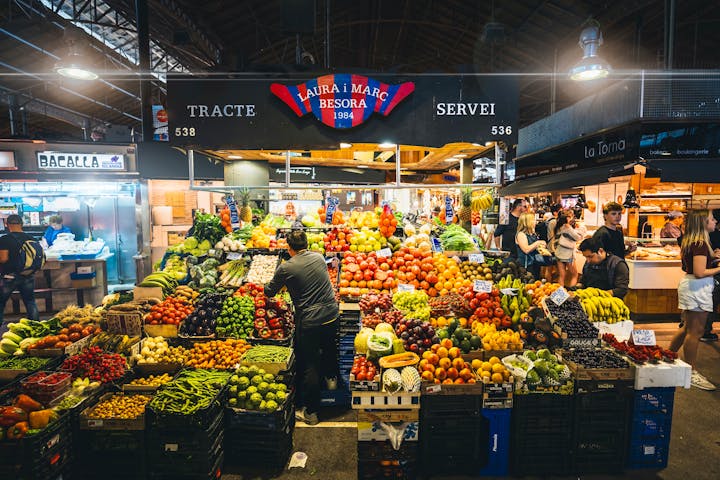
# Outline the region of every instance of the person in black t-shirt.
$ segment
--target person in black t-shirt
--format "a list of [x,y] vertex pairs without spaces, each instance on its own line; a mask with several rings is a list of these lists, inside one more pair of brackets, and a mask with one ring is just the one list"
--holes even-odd
[[22,218],[18,215],[9,215],[6,220],[8,233],[0,237],[0,334],[6,330],[3,321],[3,314],[5,306],[13,291],[18,290],[26,308],[28,318],[38,320],[39,314],[34,295],[34,276],[22,276],[15,272],[15,261],[24,242],[33,238],[23,232],[22,227]]
[[507,224],[499,225],[495,230],[493,235],[495,239],[495,244],[503,250],[510,252],[510,256],[517,259],[517,247],[515,241],[515,236],[517,232],[518,219],[527,209],[527,202],[523,199],[516,199],[511,205],[511,210]]
[[596,230],[592,238],[597,239],[600,241],[605,251],[618,257],[624,259],[626,254],[635,250],[635,246],[626,250],[622,228],[620,224],[622,216],[622,206],[615,202],[609,202],[603,206],[603,212],[605,224]]

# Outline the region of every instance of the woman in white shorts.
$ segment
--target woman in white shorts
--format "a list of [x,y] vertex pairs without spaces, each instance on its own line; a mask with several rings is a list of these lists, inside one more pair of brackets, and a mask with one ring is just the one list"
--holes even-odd
[[707,209],[691,210],[687,216],[686,229],[681,246],[682,269],[686,274],[680,281],[678,288],[678,297],[679,307],[684,325],[671,341],[670,349],[677,352],[683,346],[685,361],[693,366],[691,381],[692,385],[703,390],[715,390],[716,387],[695,369],[699,339],[703,335],[705,323],[709,313],[713,311],[713,302],[712,297],[714,286],[714,275],[720,273],[720,267],[713,267],[714,256],[709,239],[709,232],[714,231],[717,222]]

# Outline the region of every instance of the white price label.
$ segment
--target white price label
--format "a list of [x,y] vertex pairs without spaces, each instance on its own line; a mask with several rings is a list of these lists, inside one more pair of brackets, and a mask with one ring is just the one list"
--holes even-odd
[[208,255],[211,256],[215,256],[216,254],[216,250],[214,249],[209,249],[208,251]]
[[177,452],[179,447],[178,444],[165,444],[164,447],[164,451],[167,452]]
[[238,252],[228,252],[226,255],[226,259],[229,260],[236,260],[241,258],[242,257],[242,253]]
[[468,258],[469,262],[474,263],[482,263],[485,261],[484,254],[480,253],[481,254],[470,254]]
[[550,299],[558,306],[565,302],[570,296],[568,292],[562,287],[560,287],[553,292],[550,296]]
[[398,284],[397,289],[398,292],[414,292],[415,290],[415,286],[411,284]]
[[654,330],[638,329],[640,330],[632,330],[632,339],[634,344],[640,346],[656,346],[656,338]]
[[500,292],[504,295],[516,296],[518,291],[518,289],[512,288],[505,288],[500,290]]
[[486,293],[491,293],[492,291],[493,284],[491,281],[479,280],[475,280],[474,283],[474,290],[475,292]]
[[431,384],[433,385],[428,385],[426,388],[426,393],[437,393],[441,391],[441,385],[439,384]]
[[384,248],[382,249],[377,251],[376,253],[377,257],[388,257],[392,256],[392,252],[390,248]]

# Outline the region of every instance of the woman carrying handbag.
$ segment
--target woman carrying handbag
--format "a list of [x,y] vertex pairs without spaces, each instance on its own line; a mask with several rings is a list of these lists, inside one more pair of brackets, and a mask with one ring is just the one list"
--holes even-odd
[[571,287],[577,284],[578,274],[576,266],[574,262],[574,255],[577,241],[581,240],[581,235],[575,230],[569,222],[568,216],[564,214],[560,214],[557,220],[554,237],[555,238],[554,253],[557,264],[559,277],[557,282],[564,287]]
[[549,265],[550,264],[542,254],[537,251],[540,247],[546,247],[546,242],[538,239],[535,229],[535,215],[531,213],[524,213],[519,217],[517,231],[515,238],[518,252],[518,263],[531,272],[535,279],[540,279],[540,267]]

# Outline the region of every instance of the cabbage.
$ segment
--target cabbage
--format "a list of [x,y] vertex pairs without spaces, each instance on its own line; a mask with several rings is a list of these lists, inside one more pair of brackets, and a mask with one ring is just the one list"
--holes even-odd
[[186,250],[190,250],[194,249],[198,246],[198,242],[196,238],[192,236],[188,236],[184,241],[184,247]]
[[365,327],[360,330],[360,331],[355,337],[354,342],[354,346],[356,354],[367,354],[368,348],[367,344],[369,336],[375,332],[371,328]]
[[387,332],[392,334],[393,338],[393,340],[396,338],[393,326],[388,323],[380,323],[376,326],[374,331],[377,333],[383,332]]
[[377,332],[371,335],[370,335],[367,341],[368,355],[368,359],[376,359],[383,356],[389,355],[393,353],[393,346],[394,334],[387,332]]

